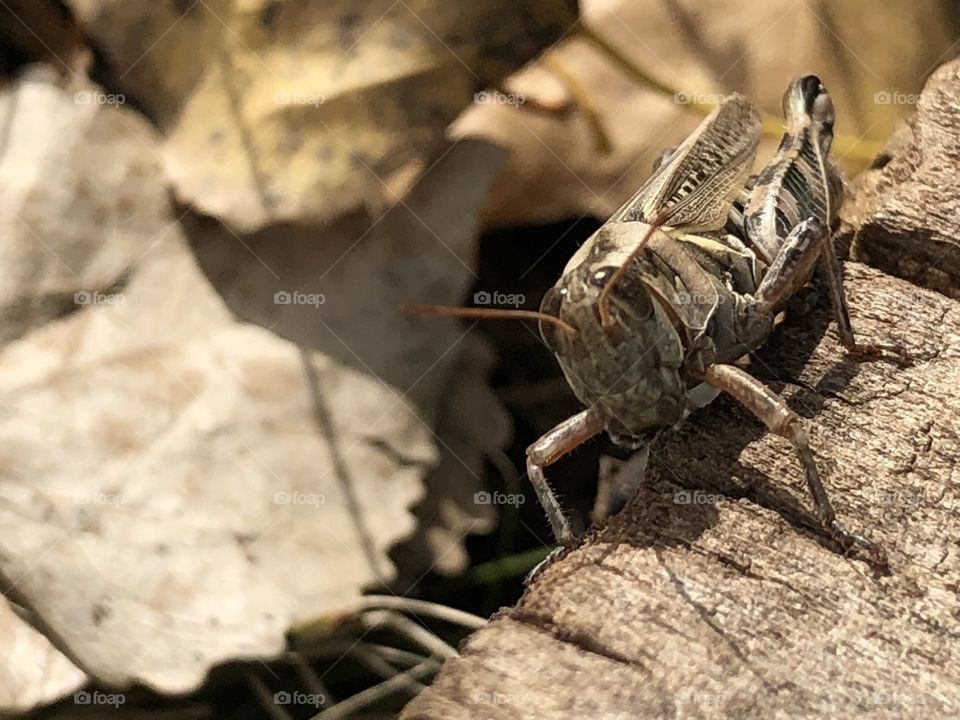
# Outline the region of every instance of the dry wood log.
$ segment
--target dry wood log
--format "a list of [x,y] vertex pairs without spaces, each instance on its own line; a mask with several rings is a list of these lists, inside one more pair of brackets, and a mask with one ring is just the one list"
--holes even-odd
[[[841,209],[845,236],[855,235],[852,251],[853,257],[887,272],[960,299],[960,193],[957,189],[960,140],[960,60],[942,65],[930,78],[917,103],[917,111],[895,131],[883,153],[874,161],[875,168],[858,176],[847,190],[851,197]],[[890,97],[909,99],[913,97],[899,93]]]
[[[645,486],[624,511],[539,575],[516,607],[504,610],[463,644],[461,657],[448,662],[434,683],[405,708],[403,720],[584,718],[602,720],[655,717],[818,718],[960,717],[960,302],[858,263],[844,265],[854,327],[862,337],[900,339],[916,360],[913,367],[850,358],[839,345],[826,301],[806,316],[789,318],[752,362],[751,370],[787,398],[809,424],[815,453],[841,521],[882,543],[890,557],[890,574],[879,574],[862,561],[846,558],[818,532],[798,463],[786,441],[766,434],[760,424],[730,400],[722,397],[653,447]],[[956,244],[959,220],[940,211],[960,206],[958,147],[908,147],[902,150],[940,178],[935,199],[919,172],[888,173],[881,184],[885,198],[861,213],[858,223],[872,223],[867,239],[890,260],[884,268],[918,278],[912,265],[936,258],[926,243]],[[929,82],[939,100],[928,104],[960,125],[960,102],[944,103],[945,83],[960,98],[959,64],[943,67]],[[940,266],[934,287],[948,291],[956,276],[951,265]],[[914,128],[924,129],[924,103]],[[924,211],[938,209],[930,223]]]

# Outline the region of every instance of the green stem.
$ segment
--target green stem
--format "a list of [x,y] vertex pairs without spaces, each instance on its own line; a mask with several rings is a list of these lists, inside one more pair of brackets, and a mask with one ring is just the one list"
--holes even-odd
[[476,566],[463,576],[463,582],[472,585],[485,585],[526,574],[531,570],[551,552],[551,548],[542,547],[519,553],[510,555],[485,563]]

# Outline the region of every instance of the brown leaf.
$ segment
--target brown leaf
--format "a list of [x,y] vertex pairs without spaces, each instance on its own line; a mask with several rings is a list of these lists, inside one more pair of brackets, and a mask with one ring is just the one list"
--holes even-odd
[[[490,363],[485,346],[458,320],[402,314],[399,306],[413,302],[460,304],[475,276],[475,248],[479,210],[491,182],[505,160],[505,152],[487,143],[472,140],[459,142],[433,162],[400,202],[378,218],[355,214],[321,228],[288,224],[268,227],[251,234],[236,235],[223,226],[194,219],[188,226],[202,266],[233,311],[241,318],[264,326],[301,346],[320,351],[361,372],[380,379],[399,402],[415,408],[424,425],[436,430],[440,461],[427,477],[429,493],[416,513],[422,524],[402,560],[412,582],[430,568],[453,574],[468,562],[462,544],[465,534],[488,532],[495,519],[491,506],[474,504],[474,494],[482,489],[483,455],[507,443],[508,419],[486,384]],[[324,300],[320,304],[304,302],[311,297]]]
[[38,706],[53,702],[83,686],[87,681],[87,675],[76,667],[39,632],[23,621],[6,599],[0,599],[0,644],[5,650],[5,655],[16,660],[0,670],[0,710],[8,712],[25,712]]
[[[642,184],[662,149],[677,145],[703,118],[688,108],[691,98],[708,103],[733,90],[742,92],[770,116],[781,117],[781,97],[791,77],[812,72],[821,77],[837,104],[837,131],[852,139],[881,140],[887,136],[897,118],[908,112],[923,79],[950,49],[954,39],[947,3],[942,0],[886,3],[865,14],[861,2],[799,2],[776,0],[749,7],[736,0],[590,0],[584,3],[585,22],[653,79],[679,92],[674,97],[637,84],[621,68],[583,39],[575,37],[506,81],[509,92],[530,102],[480,105],[468,109],[454,124],[455,137],[480,136],[511,150],[511,159],[494,188],[483,218],[487,225],[545,222],[589,213],[606,218]],[[556,102],[557,78],[549,64],[558,63],[581,85],[613,147],[612,153],[603,153],[582,110],[554,115],[529,108],[542,96]],[[767,141],[758,158],[763,161],[772,153],[777,141]],[[845,151],[838,140],[833,157],[841,159]],[[847,162],[847,171],[863,165]]]
[[[572,0],[490,0],[486,2],[390,1],[357,4],[351,0],[310,0],[282,3],[271,0],[214,4],[200,3],[173,19],[170,9],[150,11],[143,20],[133,9],[157,5],[151,2],[99,2],[79,14],[106,52],[125,87],[151,109],[167,133],[164,157],[179,198],[241,230],[253,230],[269,222],[292,220],[326,221],[364,205],[382,207],[388,177],[410,162],[434,154],[444,143],[444,130],[476,91],[511,72],[570,29],[577,19]],[[185,47],[197,47],[197,53],[174,52]]]

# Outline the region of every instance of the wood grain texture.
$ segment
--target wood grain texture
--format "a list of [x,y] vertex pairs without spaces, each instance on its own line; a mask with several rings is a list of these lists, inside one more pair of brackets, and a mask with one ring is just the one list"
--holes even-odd
[[[843,234],[853,238],[853,257],[887,272],[960,299],[960,194],[956,190],[960,141],[960,59],[941,66],[929,79],[917,102],[916,112],[896,130],[872,170],[863,173],[854,180],[849,189],[852,199],[842,207]],[[887,93],[887,97],[909,100],[915,96]]]

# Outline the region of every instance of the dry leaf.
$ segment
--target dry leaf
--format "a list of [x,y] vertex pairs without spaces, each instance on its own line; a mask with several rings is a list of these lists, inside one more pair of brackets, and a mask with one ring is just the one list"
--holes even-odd
[[462,572],[471,564],[463,540],[469,534],[485,534],[495,529],[496,517],[493,506],[477,499],[486,488],[483,479],[486,461],[495,454],[503,453],[512,438],[511,420],[501,401],[491,390],[487,381],[496,358],[489,344],[475,333],[471,333],[462,340],[459,354],[445,386],[441,386],[444,398],[437,424],[439,462],[425,480],[429,491],[416,515],[422,518],[415,541],[422,540],[427,552],[412,552],[400,561],[402,568],[414,578],[420,578],[428,569],[451,577]]
[[469,337],[464,323],[451,319],[414,316],[400,312],[400,305],[412,303],[460,304],[473,281],[479,210],[492,180],[505,160],[505,153],[487,142],[461,141],[437,159],[399,203],[378,219],[359,213],[322,228],[281,225],[240,237],[210,222],[190,222],[192,240],[202,266],[232,310],[241,318],[261,325],[303,347],[318,350],[359,371],[380,379],[402,403],[412,403],[425,427],[435,428],[441,463],[426,477],[429,492],[417,515],[421,522],[413,547],[426,540],[428,549],[405,551],[404,564],[413,580],[430,568],[450,574],[464,569],[467,559],[462,544],[465,534],[489,532],[496,518],[492,507],[474,503],[474,494],[482,489],[483,454],[507,443],[509,420],[487,386],[488,364],[482,343]]
[[[508,92],[531,103],[478,105],[467,110],[453,127],[456,137],[481,137],[511,149],[511,160],[495,185],[483,219],[489,225],[542,222],[588,214],[607,217],[643,183],[661,149],[677,145],[703,118],[688,108],[690,98],[709,103],[734,89],[745,93],[766,113],[781,118],[781,97],[791,77],[812,72],[822,77],[837,105],[837,131],[853,138],[885,139],[897,118],[909,112],[924,77],[951,51],[954,35],[946,3],[941,0],[887,3],[864,12],[863,3],[847,0],[841,2],[780,0],[752,5],[747,12],[742,2],[694,0],[589,0],[584,3],[585,22],[650,76],[681,93],[673,98],[635,83],[622,69],[582,38],[574,38],[507,81]],[[603,154],[581,109],[559,115],[528,110],[533,101],[544,97],[556,103],[558,78],[548,66],[556,62],[581,85],[612,144],[613,153]],[[760,159],[770,156],[777,143],[767,140]]]
[[44,636],[21,619],[7,600],[0,598],[0,647],[4,648],[5,655],[15,661],[0,665],[0,712],[23,712],[56,700],[79,689],[87,682],[87,676],[54,647]]
[[[412,161],[430,156],[444,144],[444,129],[478,90],[514,70],[575,25],[577,4],[571,0],[489,0],[483,3],[421,0],[356,3],[351,0],[305,0],[285,3],[269,0],[194,5],[176,17],[171,9],[134,12],[156,3],[71,0],[83,24],[104,49],[122,86],[149,106],[167,133],[166,168],[181,199],[241,230],[253,230],[269,222],[293,220],[324,221],[363,206],[382,207],[389,176]],[[186,46],[198,48],[196,53],[173,52]]]
[[0,318],[0,345],[47,320],[90,301],[96,293],[113,285],[136,259],[161,237],[170,222],[167,198],[160,180],[160,169],[153,148],[155,134],[149,124],[133,111],[116,105],[120,99],[93,85],[61,88],[52,70],[37,68],[0,90],[0,138]]
[[17,597],[55,633],[62,650],[98,680],[117,686],[140,681],[163,692],[183,692],[197,686],[213,663],[240,657],[271,656],[281,651],[289,625],[348,605],[367,584],[389,581],[393,571],[385,551],[415,527],[407,508],[421,496],[421,476],[436,457],[428,434],[412,413],[375,381],[313,352],[306,361],[296,347],[260,328],[234,323],[179,241],[170,238],[151,251],[131,283],[108,304],[91,307],[24,337],[0,355],[0,457],[4,458],[0,492],[0,573],[16,579]]

